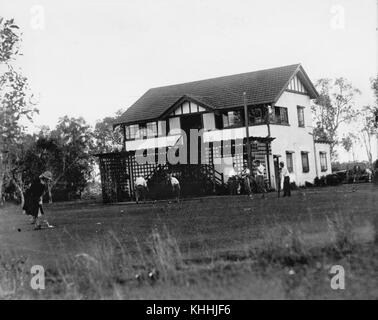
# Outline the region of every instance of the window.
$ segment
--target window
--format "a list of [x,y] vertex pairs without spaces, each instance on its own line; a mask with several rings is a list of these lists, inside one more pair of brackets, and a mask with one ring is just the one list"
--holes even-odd
[[136,139],[136,133],[138,130],[138,125],[131,125],[127,127],[126,128],[126,139],[132,140]]
[[310,171],[309,168],[309,163],[308,152],[301,152],[302,165],[303,171],[304,173],[308,173]]
[[274,112],[274,123],[279,124],[289,124],[288,119],[288,112],[287,108],[283,107],[275,107]]
[[304,107],[298,106],[297,106],[298,122],[298,126],[301,127],[305,127],[304,112]]
[[293,152],[286,152],[286,165],[289,172],[289,173],[293,173],[294,169],[293,160]]
[[125,136],[126,140],[130,140],[130,127],[129,126],[125,126]]
[[258,107],[255,107],[249,110],[249,124],[259,124],[264,122],[263,119],[263,113],[262,109]]
[[158,121],[158,134],[159,138],[161,136],[166,136],[167,132],[166,134],[166,121]]
[[328,167],[327,169],[327,159],[326,152],[321,152],[319,153],[320,159],[320,164],[322,173],[323,172],[327,171]]
[[205,113],[202,115],[203,119],[203,125],[205,130],[211,130],[215,129],[216,125],[215,124],[215,120],[214,113]]
[[157,123],[155,122],[151,122],[147,123],[147,136],[150,137],[156,137],[157,135]]
[[147,125],[145,124],[139,124],[139,132],[138,132],[139,134],[136,138],[142,139],[147,137]]
[[176,134],[180,133],[180,127],[181,129],[180,123],[180,119],[179,117],[169,118],[169,133],[172,134]]
[[226,113],[228,114],[223,114],[223,124],[224,128],[232,127],[236,127],[243,126],[244,124],[242,113],[241,111],[230,111]]
[[215,114],[215,125],[216,129],[223,129],[223,116],[225,115],[219,114]]

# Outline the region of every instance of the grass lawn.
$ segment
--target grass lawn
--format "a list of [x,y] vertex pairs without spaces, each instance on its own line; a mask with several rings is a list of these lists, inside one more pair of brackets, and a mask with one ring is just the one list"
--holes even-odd
[[[371,184],[361,184],[354,187],[350,185],[296,191],[291,198],[277,198],[273,192],[263,199],[257,196],[252,201],[243,196],[202,198],[173,203],[161,202],[136,205],[132,204],[103,205],[98,203],[60,203],[44,206],[48,219],[57,228],[35,231],[18,207],[9,205],[0,210],[0,247],[2,260],[10,259],[13,268],[20,268],[28,275],[29,266],[36,264],[45,266],[47,279],[45,291],[37,292],[28,289],[22,282],[12,297],[49,298],[128,298],[133,299],[158,298],[243,298],[250,299],[273,298],[281,299],[312,298],[378,298],[378,249],[374,242],[378,203],[378,187]],[[330,288],[330,269],[333,264],[341,264],[346,269],[346,289],[335,291]],[[347,243],[346,247],[339,247],[340,241]]]

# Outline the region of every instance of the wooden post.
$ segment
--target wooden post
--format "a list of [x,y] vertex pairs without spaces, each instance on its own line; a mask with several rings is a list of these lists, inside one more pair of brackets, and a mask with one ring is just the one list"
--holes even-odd
[[[272,187],[271,182],[271,172],[270,167],[269,146],[270,141],[266,143],[267,161],[268,179],[270,188]],[[273,108],[273,106],[271,106],[267,105],[267,123],[268,135],[269,141],[271,136],[270,123],[270,114]]]
[[246,135],[246,139],[247,155],[248,167],[252,172],[251,154],[251,150],[249,132],[249,120],[247,104],[246,96],[246,92],[243,93],[244,111],[245,123]]

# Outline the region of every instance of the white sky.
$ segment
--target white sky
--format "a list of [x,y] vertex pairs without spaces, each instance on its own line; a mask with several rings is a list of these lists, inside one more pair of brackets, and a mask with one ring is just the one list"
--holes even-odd
[[262,1],[242,0],[74,0],[46,0],[42,1],[0,0],[0,15],[14,19],[23,31],[23,57],[19,59],[19,63],[38,97],[40,114],[35,120],[35,126],[45,124],[53,127],[61,115],[82,116],[93,125],[97,119],[114,114],[118,109],[128,107],[147,90],[152,87],[250,71],[301,62],[312,80],[322,77],[331,77],[345,76],[363,92],[358,102],[362,105],[373,102],[369,79],[377,74],[377,0],[322,0],[318,1],[288,0],[266,0]]

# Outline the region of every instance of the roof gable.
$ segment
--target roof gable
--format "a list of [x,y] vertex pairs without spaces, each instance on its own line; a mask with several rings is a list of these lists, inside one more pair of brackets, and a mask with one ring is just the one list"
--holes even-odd
[[306,94],[308,93],[306,89],[306,87],[302,82],[297,75],[295,75],[290,82],[287,88],[287,90],[297,92]]
[[246,92],[247,105],[254,105],[268,103],[275,103],[288,87],[293,77],[298,76],[309,94],[311,98],[316,98],[317,94],[315,89],[300,64],[296,64],[282,67],[264,70],[209,79],[174,85],[167,86],[150,89],[130,107],[116,120],[115,125],[122,124],[128,124],[148,121],[159,119],[166,115],[173,108],[178,105],[180,99],[186,99],[191,101],[195,101],[200,105],[214,110],[243,106],[243,92]]
[[178,100],[168,109],[161,115],[161,118],[164,118],[170,116],[186,114],[192,113],[203,112],[207,110],[209,111],[213,111],[214,109],[213,107],[208,105],[208,104],[202,102],[199,98],[188,95],[185,95]]
[[[286,88],[287,91],[291,91],[296,93],[300,93],[304,94],[309,95],[311,99],[314,99],[318,97],[318,93],[316,89],[305,71],[301,65],[299,65],[297,70],[296,71],[292,76],[287,85]],[[278,100],[280,96],[279,96],[277,100]]]

